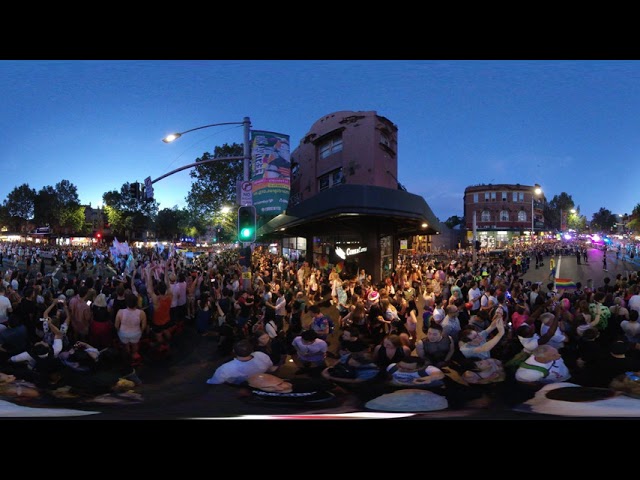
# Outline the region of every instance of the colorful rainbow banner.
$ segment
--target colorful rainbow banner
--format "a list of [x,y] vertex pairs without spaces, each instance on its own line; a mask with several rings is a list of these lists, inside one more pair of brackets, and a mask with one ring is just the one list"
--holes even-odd
[[571,279],[561,278],[556,278],[555,281],[555,285],[557,289],[574,289],[576,288],[576,284]]

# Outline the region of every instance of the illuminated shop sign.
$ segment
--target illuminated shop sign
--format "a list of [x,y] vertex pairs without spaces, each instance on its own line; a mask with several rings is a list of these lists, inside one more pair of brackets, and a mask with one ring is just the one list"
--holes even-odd
[[350,256],[365,252],[367,251],[367,247],[363,247],[361,246],[353,248],[354,247],[349,247],[344,249],[336,245],[335,252],[337,256],[344,260],[348,256]]

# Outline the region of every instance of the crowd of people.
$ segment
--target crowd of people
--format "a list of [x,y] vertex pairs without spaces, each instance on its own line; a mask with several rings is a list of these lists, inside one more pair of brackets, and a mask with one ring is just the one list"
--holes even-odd
[[[318,399],[308,393],[347,388],[367,397],[402,388],[427,389],[448,397],[452,406],[483,393],[499,391],[518,400],[548,383],[570,381],[584,386],[607,387],[620,375],[640,371],[640,285],[636,272],[622,273],[598,286],[577,284],[575,289],[558,291],[551,280],[547,285],[524,281],[523,276],[531,262],[553,257],[559,246],[550,243],[512,248],[500,259],[456,250],[400,259],[394,271],[376,281],[362,269],[349,274],[268,253],[258,248],[253,253],[250,267],[241,267],[236,250],[204,254],[194,259],[173,249],[134,248],[119,250],[0,244],[4,260],[12,259],[0,286],[0,372],[51,392],[70,387],[79,392],[98,393],[109,391],[123,379],[135,377],[135,366],[171,355],[172,338],[186,327],[215,338],[213,354],[222,361],[206,383],[244,385],[264,394],[259,385],[287,385],[285,391],[270,391],[268,398]],[[296,367],[292,376],[284,372],[289,359]]]

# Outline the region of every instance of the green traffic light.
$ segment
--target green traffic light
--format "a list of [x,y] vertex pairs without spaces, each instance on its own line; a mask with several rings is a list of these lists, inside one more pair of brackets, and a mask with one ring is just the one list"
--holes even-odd
[[252,237],[252,229],[248,228],[242,228],[240,232],[240,237],[243,239],[248,239]]

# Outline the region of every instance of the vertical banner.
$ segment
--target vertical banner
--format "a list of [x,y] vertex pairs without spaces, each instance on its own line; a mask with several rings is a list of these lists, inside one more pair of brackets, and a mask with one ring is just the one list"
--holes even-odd
[[252,163],[251,179],[253,203],[259,215],[275,216],[285,211],[289,201],[290,187],[290,151],[289,136],[273,132],[259,131],[251,131]]

